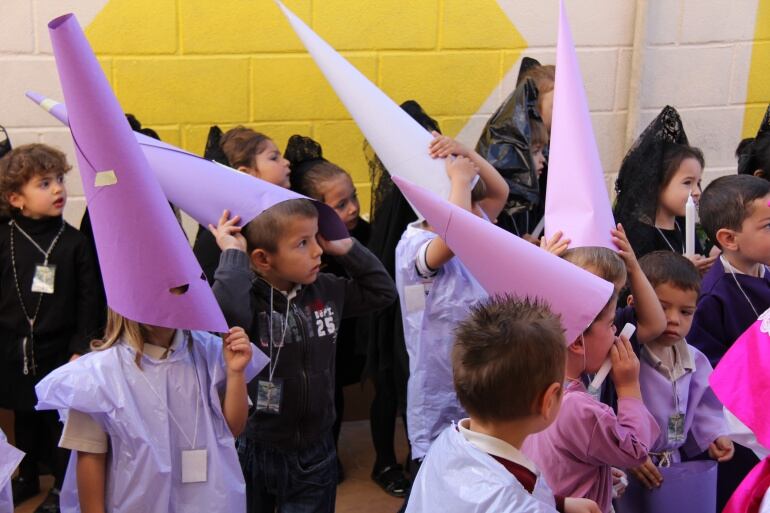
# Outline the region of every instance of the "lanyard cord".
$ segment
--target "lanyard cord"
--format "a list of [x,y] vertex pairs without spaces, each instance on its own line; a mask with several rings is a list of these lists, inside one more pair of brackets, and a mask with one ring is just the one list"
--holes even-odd
[[732,266],[723,256],[720,256],[720,260],[722,261],[723,265],[727,267],[728,270],[732,276],[738,288],[754,312],[756,317],[759,318],[758,312],[738,281]]
[[[195,449],[197,441],[199,418],[200,408],[200,404],[203,400],[202,394],[202,390],[194,358],[192,352],[192,344],[189,344],[189,352],[193,367],[193,371],[195,375],[198,392],[196,396],[196,407],[194,431],[192,441],[187,435],[180,423],[173,414],[167,402],[162,398],[160,394],[151,383],[142,369],[137,368],[137,372],[142,376],[148,387],[153,393],[161,404],[165,407],[168,412],[169,416],[189,445],[191,449]],[[188,343],[190,342],[188,338]]]
[[49,246],[47,251],[42,249],[14,220],[9,221],[10,228],[10,243],[12,270],[17,297],[21,307],[23,314],[29,325],[29,337],[25,337],[22,348],[23,356],[23,374],[27,375],[31,372],[35,376],[37,367],[34,354],[34,326],[42,304],[43,293],[39,292],[34,314],[30,316],[23,299],[21,291],[16,263],[14,233],[14,228],[29,240],[44,256],[44,266],[48,265],[49,257],[61,236],[66,226],[63,220],[61,227]]
[[273,338],[273,297],[274,289],[271,285],[270,306],[270,310],[268,327],[269,333],[269,353],[270,359],[268,377],[271,384],[273,381],[274,373],[277,367],[282,347],[283,347],[287,330],[289,319],[289,311],[291,302],[287,295],[287,304],[286,311],[280,344],[277,347],[275,361],[273,361],[273,351],[274,347]]
[[[672,252],[677,253],[673,246],[670,242],[665,236],[661,229],[657,226],[655,226],[655,228],[660,235],[661,237],[671,250]],[[675,219],[675,227],[676,231],[681,231],[679,227],[678,223]],[[685,250],[684,245],[682,245],[682,249],[680,254],[684,254]]]

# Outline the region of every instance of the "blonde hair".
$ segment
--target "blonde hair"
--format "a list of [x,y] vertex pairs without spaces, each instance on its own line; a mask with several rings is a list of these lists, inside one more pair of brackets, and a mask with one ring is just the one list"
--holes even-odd
[[[627,277],[627,270],[624,262],[617,252],[605,247],[579,247],[565,251],[562,258],[614,284],[620,283],[621,288],[625,284]],[[618,293],[617,286],[615,292]]]
[[91,350],[98,351],[106,350],[122,340],[136,350],[135,364],[141,368],[141,358],[143,354],[144,346],[144,341],[148,333],[141,323],[126,318],[108,307],[107,316],[107,321],[104,336],[101,340],[93,340],[91,343]]

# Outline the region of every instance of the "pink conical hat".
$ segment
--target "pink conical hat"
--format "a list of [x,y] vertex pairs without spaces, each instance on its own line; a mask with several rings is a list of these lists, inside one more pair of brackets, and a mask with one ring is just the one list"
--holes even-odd
[[404,179],[394,176],[393,180],[402,192],[420,212],[438,234],[490,295],[509,293],[519,296],[537,297],[549,303],[552,310],[560,315],[567,343],[571,344],[594,320],[606,305],[614,291],[612,284],[576,266],[541,249],[473,214]]
[[770,309],[761,315],[734,343],[721,359],[709,378],[710,385],[721,403],[754,433],[759,443],[770,449],[770,411],[767,407],[767,398],[770,394]]
[[278,5],[318,66],[390,174],[403,177],[445,198],[449,196],[450,184],[445,170],[444,159],[432,159],[427,152],[433,137],[392,100],[294,14],[281,1],[275,0]]
[[[246,224],[266,209],[282,201],[307,197],[209,160],[140,133],[133,133],[168,200],[180,208],[203,226],[215,225],[225,209],[242,218],[240,224]],[[329,206],[313,200],[319,212],[319,231],[328,240],[337,240],[348,237],[349,233],[337,214]],[[65,125],[69,125],[66,106],[31,90],[26,95]]]
[[591,122],[586,96],[563,0],[560,1],[560,12],[552,125],[545,209],[545,235],[549,238],[558,231],[562,231],[572,242],[570,247],[598,246],[618,250],[612,241],[610,231],[615,225],[598,150]]
[[[221,332],[228,331],[225,319],[178,223],[130,128],[117,100],[74,15],[68,14],[49,22],[49,30],[62,88],[69,107],[68,114],[83,186],[90,211],[97,250],[109,306],[125,317],[138,322],[159,326]],[[181,294],[173,293],[171,289],[182,290]]]

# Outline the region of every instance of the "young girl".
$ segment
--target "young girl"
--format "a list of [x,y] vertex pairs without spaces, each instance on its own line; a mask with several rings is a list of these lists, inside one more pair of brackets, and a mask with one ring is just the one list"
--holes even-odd
[[[291,164],[291,176],[292,190],[326,204],[334,210],[346,226],[351,236],[364,245],[368,244],[371,230],[369,224],[360,217],[360,205],[355,187],[349,174],[338,166],[323,158],[321,145],[309,138],[295,135],[288,140],[285,156]],[[360,381],[364,363],[364,351],[361,347],[366,337],[365,328],[367,323],[359,322],[357,318],[348,318],[343,320],[338,333],[336,344],[335,389],[335,402],[336,418],[333,428],[334,442],[338,445],[342,419],[344,415],[344,400],[343,387]],[[348,278],[348,273],[335,259],[324,254],[321,261],[322,271]],[[338,457],[338,482],[344,479],[342,466]]]
[[738,174],[751,174],[765,179],[770,181],[770,105],[769,105],[755,138],[743,139],[735,152],[738,159]]
[[[212,126],[209,133],[204,158],[215,161],[282,187],[290,188],[290,171],[288,159],[283,158],[274,141],[264,134],[239,125],[223,134],[218,126]],[[214,273],[218,265],[221,252],[213,236],[206,227],[200,225],[192,249],[210,284],[214,282]]]
[[244,427],[248,413],[246,385],[268,361],[260,351],[254,351],[242,328],[233,328],[221,339],[215,335],[140,324],[109,310],[104,340],[93,342],[93,352],[52,373],[37,386],[38,409],[58,409],[66,421],[60,445],[74,450],[62,496],[62,510],[66,512],[144,511],[149,512],[245,512],[245,486],[233,440]]
[[[412,449],[412,458],[418,462],[424,457],[431,443],[450,422],[465,417],[454,391],[450,358],[452,336],[456,323],[466,317],[470,306],[487,295],[485,291],[439,236],[422,220],[407,227],[396,249],[396,283],[400,298],[405,340],[409,356],[410,373],[407,392],[407,415],[408,433]],[[451,183],[449,201],[481,217],[495,220],[501,211],[508,196],[508,186],[498,172],[476,152],[468,149],[450,138],[434,132],[435,137],[430,146],[430,154],[434,157],[447,157],[446,167]],[[474,187],[472,183],[478,174],[479,179]]]
[[9,217],[0,226],[0,397],[0,408],[14,410],[15,444],[27,454],[20,467],[18,478],[13,481],[14,497],[19,503],[39,493],[39,462],[45,462],[54,476],[54,486],[41,506],[41,511],[58,511],[58,494],[64,482],[68,453],[56,447],[62,428],[55,413],[35,411],[35,385],[50,372],[88,350],[88,341],[96,336],[99,327],[101,287],[96,261],[86,238],[62,219],[67,197],[64,176],[70,168],[63,153],[51,147],[40,144],[30,144],[13,149],[0,160],[0,211]]
[[[702,151],[689,145],[678,113],[671,107],[666,107],[639,137],[624,159],[616,183],[617,199],[614,213],[616,220],[624,225],[634,251],[639,258],[654,250],[669,250],[681,254],[685,253],[684,219],[687,201],[691,195],[696,205],[701,193],[700,185],[704,164]],[[702,274],[712,266],[716,256],[706,258],[696,236],[695,256],[690,258]]]
[[[528,437],[524,444],[524,451],[542,471],[555,494],[572,497],[582,497],[594,500],[604,513],[611,511],[613,482],[612,467],[631,467],[639,465],[646,460],[649,448],[658,436],[659,430],[656,422],[642,403],[639,381],[639,362],[628,340],[615,338],[614,320],[617,295],[613,294],[606,307],[593,322],[568,348],[566,372],[567,381],[560,412],[556,421],[547,430]],[[612,360],[612,377],[619,397],[617,417],[610,407],[602,404],[588,394],[581,378],[584,373],[596,373],[608,355]]]

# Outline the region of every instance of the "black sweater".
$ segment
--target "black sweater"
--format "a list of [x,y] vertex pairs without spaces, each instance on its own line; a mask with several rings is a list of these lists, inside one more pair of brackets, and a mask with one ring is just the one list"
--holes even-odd
[[[100,313],[106,307],[100,300],[100,283],[96,261],[87,240],[78,230],[67,224],[49,258],[49,265],[56,265],[54,294],[43,294],[34,330],[34,355],[39,367],[37,380],[75,353],[87,353],[91,339],[101,335],[98,331]],[[0,405],[12,404],[16,399],[5,397],[7,389],[2,385],[22,375],[23,361],[22,340],[29,335],[29,326],[20,305],[12,269],[10,239],[12,229],[7,221],[0,224],[0,367]],[[29,315],[33,317],[39,294],[30,291],[36,267],[44,262],[44,256],[18,229],[13,228],[16,266],[22,298]],[[16,215],[13,220],[45,250],[59,231],[63,221],[61,217],[36,220]]]
[[[273,292],[273,341],[279,343],[288,305],[288,327],[274,374],[274,381],[282,380],[281,414],[255,412],[250,416],[245,434],[249,439],[287,449],[302,448],[314,443],[331,428],[335,418],[334,405],[335,347],[340,320],[372,312],[390,305],[397,297],[394,284],[378,259],[355,241],[350,253],[336,260],[346,269],[350,279],[321,272],[313,284],[301,287],[287,305],[287,297],[277,290]],[[223,251],[215,276],[214,292],[230,326],[241,326],[246,329],[255,345],[269,356],[268,314],[270,310],[271,286],[250,271],[247,254],[236,250]],[[269,370],[267,366],[248,386],[252,402],[257,405],[256,389],[259,378],[266,380]]]

